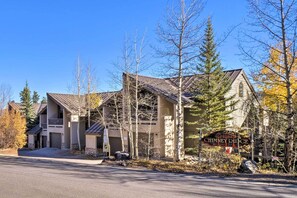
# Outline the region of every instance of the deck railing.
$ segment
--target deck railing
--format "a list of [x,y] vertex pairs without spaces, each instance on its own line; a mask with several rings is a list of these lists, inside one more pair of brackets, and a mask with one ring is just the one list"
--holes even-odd
[[50,122],[48,122],[50,126],[51,125],[63,125],[63,118],[49,118],[49,120],[48,121]]
[[47,123],[41,123],[41,127],[44,129],[47,129]]

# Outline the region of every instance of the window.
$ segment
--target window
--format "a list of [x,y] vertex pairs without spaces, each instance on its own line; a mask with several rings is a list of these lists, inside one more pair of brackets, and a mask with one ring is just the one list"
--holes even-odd
[[235,101],[231,101],[230,107],[231,111],[234,111],[235,109],[235,105],[236,105]]
[[244,93],[243,87],[243,83],[241,82],[240,81],[239,88],[239,97],[243,97]]

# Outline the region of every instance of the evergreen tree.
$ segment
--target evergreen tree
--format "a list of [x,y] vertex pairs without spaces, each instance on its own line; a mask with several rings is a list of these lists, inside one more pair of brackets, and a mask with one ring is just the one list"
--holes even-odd
[[40,98],[39,94],[35,91],[33,93],[32,100],[33,104],[38,103],[38,102]]
[[202,46],[200,49],[199,63],[197,68],[199,75],[199,81],[195,85],[193,89],[194,103],[193,107],[190,111],[191,115],[194,116],[196,121],[188,124],[194,124],[198,126],[203,132],[205,134],[216,131],[226,129],[226,121],[231,119],[229,115],[235,109],[230,107],[236,103],[232,101],[235,95],[226,98],[226,94],[231,88],[231,83],[223,71],[219,57],[219,53],[216,51],[216,47],[211,19],[209,17],[207,24],[205,35]]
[[26,119],[26,123],[27,129],[28,129],[32,128],[35,122],[35,120],[36,116],[34,112],[33,105],[31,97],[31,93],[30,89],[28,85],[28,83],[26,80],[26,84],[24,88],[20,93],[21,109],[22,114],[24,115]]
[[47,102],[47,101],[46,97],[43,97],[41,101],[42,104],[46,104]]

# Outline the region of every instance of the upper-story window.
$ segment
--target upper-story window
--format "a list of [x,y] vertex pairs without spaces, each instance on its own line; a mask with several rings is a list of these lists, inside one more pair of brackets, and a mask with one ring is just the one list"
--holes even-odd
[[243,97],[244,93],[243,83],[241,82],[240,81],[239,88],[239,97]]

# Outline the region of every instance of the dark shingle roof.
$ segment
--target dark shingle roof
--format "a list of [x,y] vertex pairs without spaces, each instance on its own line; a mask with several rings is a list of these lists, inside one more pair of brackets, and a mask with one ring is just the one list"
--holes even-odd
[[84,107],[85,107],[85,97],[84,95],[80,96],[80,100],[79,97],[77,95],[71,94],[50,93],[49,93],[47,93],[48,97],[49,97],[59,104],[59,105],[63,106],[66,110],[72,113],[78,113],[79,107],[79,100],[81,104],[81,114],[85,115],[86,111]]
[[[183,84],[182,89],[184,93],[188,93],[191,92],[191,89],[196,82],[200,80],[203,75],[204,74],[199,74],[197,75],[184,76],[183,79]],[[226,77],[233,83],[242,70],[243,69],[236,69],[234,70],[230,70],[224,71]],[[169,80],[176,86],[178,85],[178,78],[166,78]]]
[[47,108],[47,104],[45,103],[41,103],[38,110],[38,114],[42,112]]
[[103,133],[105,127],[99,123],[98,122],[94,124],[90,127],[90,128],[86,130],[85,134],[93,135],[97,135]]
[[[33,106],[34,113],[37,115],[39,114],[41,110],[43,110],[46,106],[46,104],[35,103],[31,106]],[[17,103],[13,101],[11,102],[9,102],[8,105],[12,108],[17,111],[20,111],[22,107],[22,104],[21,103]]]
[[[71,94],[50,93],[47,93],[49,97],[62,106],[68,111],[72,113],[78,113],[79,101],[79,99],[77,95]],[[115,94],[119,92],[120,91],[117,91],[113,92],[107,92],[95,93],[100,96],[102,100],[100,105],[104,104],[105,103]],[[84,115],[86,114],[86,104],[87,106],[86,99],[86,95],[81,95],[80,101],[81,103],[81,114]]]
[[36,126],[29,130],[28,133],[28,134],[32,135],[36,135],[42,131],[42,128],[38,125],[36,125]]
[[[176,103],[178,100],[178,78],[164,78],[166,79],[143,76],[140,76],[139,74],[138,78],[141,86],[157,94],[159,94],[163,96],[172,102]],[[198,82],[199,80],[203,74],[197,74],[199,75],[195,75],[185,76],[183,78],[183,84],[182,88],[183,92],[182,100],[184,104],[187,104],[192,102],[190,98],[191,95],[190,92],[191,89],[197,80]],[[224,71],[226,76],[233,83],[242,70],[243,69],[234,69],[236,70],[232,70]],[[133,78],[135,78],[135,75],[129,75]]]
[[[140,83],[140,86],[144,87],[150,91],[156,94],[159,94],[163,96],[169,100],[170,101],[174,103],[177,101],[178,91],[177,87],[172,84],[169,80],[165,79],[149,77],[145,76],[140,76],[139,74],[138,79]],[[191,101],[186,97],[183,96],[182,99],[184,103],[187,103]],[[129,75],[134,78],[136,77],[133,75]]]

